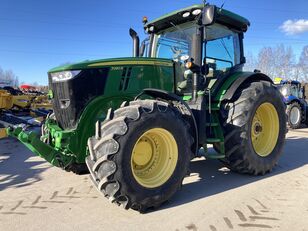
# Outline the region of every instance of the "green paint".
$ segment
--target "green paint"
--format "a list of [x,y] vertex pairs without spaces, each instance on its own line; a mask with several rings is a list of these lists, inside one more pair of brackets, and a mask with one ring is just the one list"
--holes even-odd
[[[50,146],[42,142],[39,136],[33,133],[28,133],[23,131],[19,128],[9,134],[17,138],[29,148],[33,152],[47,160],[49,162],[56,166],[64,165],[65,166],[72,162],[80,163],[84,163],[87,152],[87,142],[88,138],[94,135],[96,122],[104,119],[109,108],[117,109],[123,101],[130,101],[145,88],[154,88],[166,90],[172,92],[174,91],[174,74],[173,63],[171,60],[161,59],[128,58],[124,59],[116,59],[100,60],[93,62],[86,62],[79,64],[71,65],[58,68],[51,70],[51,72],[58,71],[62,71],[66,69],[98,68],[109,64],[110,70],[107,79],[104,94],[91,101],[86,107],[80,116],[77,128],[72,130],[63,130],[58,126],[56,120],[48,119],[45,124],[50,134],[51,140]],[[118,89],[123,78],[122,73],[124,67],[131,67],[131,75],[127,89]]]
[[169,59],[153,58],[142,58],[140,57],[136,58],[130,57],[126,57],[128,58],[120,58],[104,59],[88,61],[81,62],[79,63],[60,66],[49,70],[49,73],[53,73],[62,71],[73,70],[80,70],[87,69],[95,67],[97,68],[109,66],[122,66],[131,65],[144,66],[148,65],[150,66],[154,65],[163,66],[168,66],[172,65],[172,63]]
[[53,99],[54,95],[53,96],[53,91],[51,90],[49,90],[47,95],[48,97],[48,99]]
[[[196,9],[203,9],[204,5],[202,4],[196,4],[191,6],[178,10],[172,12],[164,15],[147,23],[145,26],[145,28],[153,25],[155,26],[165,20],[170,21],[174,21],[172,20],[180,17],[178,16],[182,17],[182,14],[186,12],[191,12]],[[249,20],[239,15],[227,10],[217,7],[217,18],[221,16],[221,17],[225,16],[229,17],[233,19],[249,26],[250,24]],[[194,18],[189,19],[192,20],[194,20]]]
[[227,91],[231,86],[235,80],[239,77],[241,77],[239,76],[245,73],[243,72],[237,72],[229,76],[228,77],[221,88],[220,88],[218,92],[214,97],[213,95],[214,102],[219,102],[218,105],[219,107],[220,105],[220,103],[223,97]]

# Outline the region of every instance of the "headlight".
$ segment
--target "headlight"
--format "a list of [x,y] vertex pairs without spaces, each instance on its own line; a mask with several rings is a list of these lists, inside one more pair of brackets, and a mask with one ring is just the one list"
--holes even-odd
[[63,71],[61,72],[51,73],[52,80],[53,82],[57,82],[66,81],[73,78],[78,75],[81,71],[82,70],[75,70],[71,71]]

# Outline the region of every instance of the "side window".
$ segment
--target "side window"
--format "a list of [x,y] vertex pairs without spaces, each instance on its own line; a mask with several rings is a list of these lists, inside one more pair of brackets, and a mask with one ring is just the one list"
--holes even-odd
[[291,85],[291,95],[292,95],[298,98],[299,96],[299,90],[297,86],[293,85]]
[[207,28],[207,35],[206,56],[205,56],[207,64],[208,64],[210,69],[209,71],[209,75],[216,75],[214,74],[225,72],[232,67],[240,63],[240,47],[239,38],[238,34],[222,26],[218,25],[214,25]]

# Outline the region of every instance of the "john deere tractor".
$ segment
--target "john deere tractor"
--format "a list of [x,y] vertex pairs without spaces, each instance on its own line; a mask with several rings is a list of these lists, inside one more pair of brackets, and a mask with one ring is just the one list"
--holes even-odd
[[[50,115],[42,129],[41,138],[32,133],[28,134],[20,128],[9,129],[10,134],[17,137],[33,151],[54,165],[76,172],[83,172],[85,161],[95,186],[111,201],[128,208],[143,211],[151,207],[157,207],[170,198],[181,186],[183,179],[189,172],[189,163],[192,158],[204,155],[208,158],[218,158],[228,167],[236,172],[257,175],[268,173],[272,170],[282,152],[286,130],[285,106],[280,94],[269,77],[259,72],[242,72],[245,63],[243,37],[250,24],[248,20],[236,14],[212,5],[194,5],[176,11],[150,22],[144,17],[144,28],[148,36],[140,45],[137,33],[131,29],[129,34],[133,37],[134,57],[100,60],[59,67],[49,71],[50,96],[53,100],[54,114]],[[218,153],[209,155],[207,149],[210,143]]]

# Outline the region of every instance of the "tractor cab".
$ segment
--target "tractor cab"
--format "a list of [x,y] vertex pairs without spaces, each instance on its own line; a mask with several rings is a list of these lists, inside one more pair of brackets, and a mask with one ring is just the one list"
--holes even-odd
[[303,97],[303,88],[301,87],[301,83],[297,81],[281,81],[277,86],[284,98],[285,103],[289,103],[296,99],[302,99]]
[[245,62],[243,50],[243,34],[247,29],[250,24],[248,20],[226,10],[210,5],[194,5],[194,6],[177,11],[145,24],[145,31],[150,35],[142,44],[147,44],[146,49],[140,49],[148,52],[141,54],[149,57],[160,58],[165,58],[173,60],[175,67],[175,90],[178,95],[189,95],[193,89],[193,74],[196,74],[195,92],[200,90],[209,89],[216,85],[217,79],[221,78],[236,70],[241,70],[242,66]]

